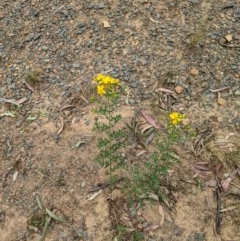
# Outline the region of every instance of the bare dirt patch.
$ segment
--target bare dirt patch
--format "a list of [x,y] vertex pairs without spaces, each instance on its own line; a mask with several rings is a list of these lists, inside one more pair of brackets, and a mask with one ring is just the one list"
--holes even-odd
[[[46,207],[57,215],[67,218],[67,223],[52,219],[46,233],[45,241],[102,240],[162,240],[210,241],[215,240],[240,241],[240,217],[239,150],[240,128],[239,105],[240,63],[239,3],[225,1],[167,1],[104,1],[98,2],[74,0],[60,1],[4,1],[0,3],[0,207],[0,241],[11,241],[40,240],[46,216]],[[96,117],[101,118],[94,111],[99,101],[92,78],[102,72],[120,79],[128,88],[116,109],[123,117],[122,125],[129,123],[144,110],[160,123],[168,117],[169,112],[176,111],[186,114],[185,125],[189,125],[196,135],[186,143],[173,147],[179,160],[173,165],[166,176],[160,178],[162,182],[161,190],[168,198],[157,202],[154,195],[149,199],[143,198],[141,202],[127,199],[123,190],[124,182],[118,182],[112,192],[108,186],[93,200],[88,199],[94,194],[89,191],[92,187],[110,181],[104,169],[93,160],[99,152],[97,145],[98,134],[92,130]],[[126,158],[130,163],[144,162],[152,147],[127,148]],[[157,131],[164,136],[167,132],[164,128]],[[39,209],[38,197],[43,205],[43,210]]]

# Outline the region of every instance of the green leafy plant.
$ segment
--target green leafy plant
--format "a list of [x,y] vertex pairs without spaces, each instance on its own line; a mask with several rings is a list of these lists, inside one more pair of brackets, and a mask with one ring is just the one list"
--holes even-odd
[[182,141],[182,138],[178,129],[173,125],[169,125],[167,134],[163,135],[159,133],[156,134],[155,140],[152,144],[154,150],[148,155],[147,160],[143,163],[138,163],[129,169],[130,177],[127,183],[127,191],[130,195],[130,199],[136,199],[147,198],[153,195],[159,200],[164,200],[166,197],[164,193],[162,192],[161,187],[164,183],[164,178],[168,175],[168,171],[172,166],[172,165],[178,161],[178,158],[175,154],[173,147],[178,143]]
[[120,80],[114,78],[110,76],[100,74],[96,76],[95,80],[97,83],[97,93],[101,96],[101,100],[98,109],[97,107],[96,113],[104,117],[102,121],[99,121],[99,118],[96,118],[94,126],[94,130],[101,134],[101,136],[98,140],[97,146],[99,150],[99,153],[95,159],[102,167],[106,168],[108,175],[109,173],[111,178],[110,182],[114,183],[115,176],[113,174],[114,171],[124,165],[124,157],[121,151],[126,145],[126,133],[125,129],[121,127],[120,122],[122,120],[122,116],[116,113],[116,107],[119,101],[121,91]]

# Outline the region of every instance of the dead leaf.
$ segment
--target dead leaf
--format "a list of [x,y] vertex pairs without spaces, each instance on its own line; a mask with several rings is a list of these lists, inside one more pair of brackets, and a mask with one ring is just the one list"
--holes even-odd
[[221,182],[221,185],[224,192],[228,191],[229,187],[229,186],[231,182],[235,177],[236,175],[240,170],[240,168],[238,168],[234,170],[229,176],[229,177]]
[[164,88],[159,88],[155,90],[158,92],[164,92],[169,93],[174,95],[175,94],[174,91]]
[[232,36],[233,35],[229,34],[225,36],[225,39],[228,41],[226,42],[231,42],[232,40]]
[[104,28],[110,28],[111,27],[108,21],[107,20],[103,20],[103,24]]
[[13,175],[13,182],[15,182],[18,176],[18,171],[16,171]]
[[217,185],[217,181],[213,179],[211,180],[210,180],[206,182],[205,183],[206,187],[216,187]]
[[142,134],[149,129],[152,128],[152,125],[147,123],[140,126],[142,127],[141,132]]
[[75,145],[75,147],[76,149],[85,144],[87,144],[87,142],[82,140],[78,141]]
[[160,226],[162,227],[164,222],[165,217],[163,208],[160,204],[159,206],[159,209],[158,210],[161,216]]
[[194,167],[195,168],[201,171],[210,171],[209,167],[207,166],[209,165],[195,164]]
[[183,86],[176,86],[175,89],[176,93],[180,94],[181,93],[183,92],[184,88]]
[[35,92],[34,88],[25,81],[23,81],[27,87],[27,88],[33,92]]
[[8,99],[0,97],[0,101],[7,102],[5,103],[10,103],[15,105],[20,106],[20,104],[24,103],[27,99],[28,101],[28,98],[24,97],[18,100],[12,99]]
[[102,193],[102,189],[100,189],[100,190],[92,194],[88,199],[90,201],[95,199],[98,195]]
[[191,165],[192,169],[195,173],[196,174],[192,177],[195,178],[199,176],[205,177],[204,176],[212,174],[212,172],[207,166],[201,165]]
[[136,157],[138,157],[143,154],[146,153],[146,150],[143,150],[139,152],[136,154]]
[[199,72],[196,68],[192,68],[190,71],[191,74],[196,76],[197,74],[198,76]]
[[224,212],[229,211],[235,209],[239,207],[239,205],[235,206],[234,206],[226,208],[220,210],[220,212]]
[[157,195],[153,193],[149,193],[148,196],[148,198],[152,199],[156,201],[159,201],[159,199]]
[[144,117],[147,122],[157,129],[160,129],[160,125],[159,127],[156,122],[151,116],[152,115],[150,115],[144,111],[141,112],[143,117]]
[[61,124],[61,126],[57,134],[59,136],[61,133],[64,127],[64,122],[63,117],[60,116]]
[[215,93],[219,92],[223,90],[229,89],[231,87],[226,86],[228,87],[223,87],[218,89],[212,90],[214,89],[210,89],[211,92]]
[[159,225],[154,225],[147,227],[143,229],[144,232],[153,231],[159,228],[161,226]]
[[24,97],[20,99],[15,102],[15,103],[19,105],[23,103],[29,99],[25,97]]
[[150,143],[153,139],[155,134],[153,131],[148,137],[145,142],[146,145]]

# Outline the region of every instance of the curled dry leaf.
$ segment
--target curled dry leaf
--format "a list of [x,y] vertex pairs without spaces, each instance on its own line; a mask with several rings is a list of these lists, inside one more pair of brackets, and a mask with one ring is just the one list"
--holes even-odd
[[234,170],[229,176],[229,177],[221,182],[221,185],[224,192],[228,191],[229,187],[229,186],[231,182],[235,177],[236,175],[240,170],[240,168],[238,168]]
[[227,86],[228,87],[224,87],[217,89],[210,89],[211,92],[215,93],[231,88]]
[[145,144],[149,144],[153,139],[155,134],[153,131],[147,138],[145,142]]
[[196,174],[192,177],[195,178],[199,176],[204,176],[212,174],[212,172],[207,166],[201,165],[192,165],[192,167],[191,165],[192,169],[195,173]]
[[77,144],[76,142],[75,147],[76,149],[85,144],[87,144],[87,142],[82,140],[78,141],[77,140]]
[[25,97],[24,97],[18,100],[12,99],[8,99],[0,97],[0,101],[13,104],[19,106],[21,106],[19,105],[23,103],[27,100],[29,99]]
[[33,92],[35,92],[34,88],[29,84],[25,81],[24,82],[28,89],[32,91]]
[[152,125],[147,123],[141,126],[142,128],[141,132],[142,134],[149,129],[152,128]]
[[159,201],[159,199],[157,195],[153,193],[150,193],[148,196],[148,198],[155,200],[155,201]]
[[144,111],[141,112],[143,117],[144,117],[147,122],[157,129],[160,129],[160,126],[158,126],[156,121],[152,118],[153,117]]
[[57,134],[59,136],[61,133],[64,127],[64,121],[62,116],[60,116],[61,124],[61,126]]
[[153,231],[159,228],[161,226],[159,225],[154,225],[147,227],[143,229],[144,232]]
[[100,190],[92,194],[88,199],[90,201],[95,199],[98,195],[102,193],[102,189],[100,189]]
[[16,101],[16,104],[19,105],[23,103],[29,99],[25,97],[22,98]]

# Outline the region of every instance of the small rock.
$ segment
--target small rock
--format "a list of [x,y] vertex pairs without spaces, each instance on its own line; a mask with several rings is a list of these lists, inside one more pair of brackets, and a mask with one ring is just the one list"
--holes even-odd
[[232,36],[233,35],[229,34],[225,36],[225,39],[228,41],[226,42],[231,42],[232,40]]
[[190,71],[191,74],[196,76],[197,74],[198,76],[199,72],[196,68],[192,68]]
[[237,96],[240,96],[240,90],[238,90],[233,93]]
[[48,46],[42,46],[42,48],[41,49],[45,51],[47,51],[49,49]]
[[133,82],[129,83],[129,86],[132,88],[137,88],[138,87],[138,83],[136,82]]
[[73,63],[73,67],[75,68],[79,68],[80,66],[80,64],[78,63]]
[[129,99],[129,105],[134,106],[136,103],[136,101],[132,99]]
[[183,86],[176,86],[175,88],[175,92],[179,94],[183,92],[184,89]]
[[111,27],[109,22],[107,20],[103,20],[103,24],[104,28],[110,28]]
[[222,106],[224,106],[226,104],[226,100],[222,98],[218,98],[218,104]]

